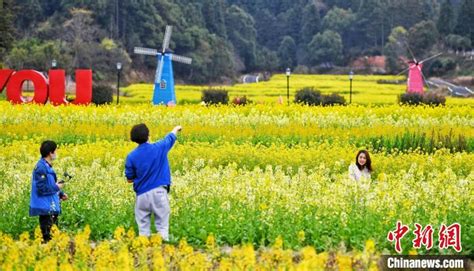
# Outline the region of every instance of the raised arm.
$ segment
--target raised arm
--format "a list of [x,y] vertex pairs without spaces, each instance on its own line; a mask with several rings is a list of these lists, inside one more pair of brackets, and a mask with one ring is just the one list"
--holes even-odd
[[177,138],[177,135],[181,132],[182,128],[181,126],[175,126],[172,131],[161,140],[156,143],[157,144],[162,146],[168,151],[172,148]]

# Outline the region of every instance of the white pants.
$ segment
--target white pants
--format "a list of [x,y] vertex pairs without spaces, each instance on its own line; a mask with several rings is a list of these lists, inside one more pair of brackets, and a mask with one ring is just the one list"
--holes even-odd
[[135,213],[135,218],[138,225],[139,231],[139,235],[150,236],[151,234],[151,214],[154,214],[156,230],[157,230],[165,241],[169,241],[169,221],[170,209],[168,195],[167,190],[163,187],[159,187],[140,195],[136,198]]

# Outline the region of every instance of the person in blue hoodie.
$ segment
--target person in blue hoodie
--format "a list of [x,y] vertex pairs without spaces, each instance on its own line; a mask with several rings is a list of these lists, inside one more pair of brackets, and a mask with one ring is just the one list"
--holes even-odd
[[162,139],[154,143],[149,143],[149,128],[144,124],[138,124],[131,129],[130,136],[132,141],[139,145],[128,155],[125,162],[125,175],[129,183],[133,183],[133,188],[136,193],[135,214],[135,219],[139,229],[139,234],[145,236],[150,236],[151,232],[150,225],[151,215],[154,215],[156,229],[165,241],[169,241],[169,222],[170,210],[168,194],[170,190],[171,180],[170,168],[168,160],[168,153],[173,146],[182,127],[177,126],[168,134]]
[[39,222],[44,242],[48,242],[51,238],[51,228],[53,225],[58,223],[58,216],[61,212],[60,200],[67,200],[67,195],[61,191],[64,185],[63,181],[58,182],[56,174],[53,168],[53,162],[57,157],[56,150],[58,145],[53,141],[47,140],[42,143],[40,148],[41,158],[37,163],[32,174],[32,182],[29,215],[32,216],[39,216]]

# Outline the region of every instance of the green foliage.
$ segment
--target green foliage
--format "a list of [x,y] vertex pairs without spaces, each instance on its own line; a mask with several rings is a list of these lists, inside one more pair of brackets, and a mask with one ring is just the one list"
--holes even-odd
[[178,54],[194,57],[193,65],[175,65],[176,80],[192,83],[202,83],[230,81],[240,72],[277,71],[283,66],[307,65],[309,69],[322,64],[330,68],[333,64],[346,65],[360,56],[384,54],[387,58],[388,71],[398,72],[397,58],[407,56],[406,52],[400,52],[399,45],[390,40],[389,32],[399,26],[410,30],[410,46],[419,58],[423,57],[420,53],[427,52],[439,39],[430,22],[436,22],[437,29],[444,36],[454,33],[466,40],[447,43],[450,48],[468,48],[466,39],[473,43],[473,0],[462,0],[455,13],[449,0],[443,0],[441,9],[438,2],[433,0],[412,1],[364,0],[332,0],[324,1],[300,0],[294,1],[194,0],[190,1],[180,0],[121,1],[111,0],[90,1],[54,0],[50,1],[28,0],[4,0],[2,14],[0,18],[0,62],[4,62],[8,67],[21,67],[25,65],[37,69],[45,69],[50,61],[44,53],[30,54],[39,48],[25,48],[18,45],[22,40],[37,40],[39,44],[55,43],[59,48],[58,63],[69,72],[78,67],[92,68],[99,77],[111,82],[114,78],[113,63],[122,61],[130,68],[153,77],[157,62],[153,57],[133,55],[134,46],[160,48],[166,24],[174,26],[170,48]]
[[217,105],[218,104],[227,104],[229,100],[228,91],[227,91],[223,89],[208,89],[202,91],[202,98],[201,100],[207,104],[213,104]]
[[296,56],[296,51],[297,49],[296,44],[294,40],[291,36],[285,36],[281,42],[279,47],[278,50],[278,54],[280,61],[280,68],[284,69],[284,68],[288,67],[292,68],[296,65],[297,61]]
[[306,87],[302,89],[301,89],[296,92],[295,99],[295,103],[299,103],[309,105],[320,105],[322,102],[322,96],[320,91],[315,89],[312,87]]
[[335,7],[329,11],[323,19],[322,24],[323,29],[326,30],[330,30],[339,33],[343,33],[345,29],[346,29],[355,21],[355,17],[351,10],[346,10],[339,8]]
[[471,43],[474,43],[474,19],[473,21],[474,15],[474,0],[462,0],[462,2],[459,11],[457,22],[454,31],[454,33],[459,35],[461,36],[468,37],[471,41]]
[[9,67],[15,69],[36,69],[41,71],[45,71],[51,67],[51,62],[54,58],[62,65],[69,60],[60,53],[65,50],[58,41],[51,41],[43,42],[37,39],[23,39],[15,42],[12,49],[8,54],[6,58],[6,62]]
[[316,34],[320,31],[321,27],[321,20],[318,8],[316,7],[314,3],[310,3],[304,8],[303,12],[302,21],[301,36],[304,44],[306,45],[310,43],[312,38]]
[[11,48],[13,44],[14,40],[13,18],[12,7],[12,2],[4,0],[4,1],[0,2],[0,11],[2,15],[0,18],[0,63],[2,63],[4,59],[5,55]]
[[439,36],[435,23],[432,21],[423,21],[416,24],[416,25],[409,29],[408,39],[410,47],[416,57],[420,57],[426,52],[430,50],[436,42]]
[[114,89],[108,85],[102,84],[98,84],[100,85],[95,85],[93,86],[92,95],[92,102],[97,105],[109,104],[113,102],[113,97]]
[[432,75],[436,76],[440,76],[455,69],[456,67],[456,60],[452,58],[448,57],[444,57],[437,59],[433,60],[433,61],[429,67],[429,74]]
[[232,5],[227,9],[226,14],[226,22],[228,33],[229,39],[232,43],[237,53],[239,54],[243,61],[245,66],[244,69],[246,71],[250,71],[254,69],[256,65],[256,36],[255,23],[253,17],[242,9],[236,5]]
[[312,53],[310,56],[310,60],[312,64],[317,64],[327,62],[331,63],[335,62],[340,58],[342,51],[343,47],[341,38],[339,34],[331,30],[327,30],[322,33],[315,35],[308,47]]
[[459,35],[454,34],[450,34],[445,38],[445,42],[447,46],[454,50],[465,50],[471,48],[472,44],[471,45],[471,41],[468,37],[464,37]]
[[340,105],[344,105],[346,102],[344,97],[336,93],[331,93],[333,94],[326,95],[322,95],[322,104],[323,106]]
[[423,95],[423,103],[429,105],[436,106],[445,105],[446,101],[446,97],[440,94],[433,92],[428,92]]
[[401,104],[412,105],[416,105],[425,104],[434,106],[445,105],[446,101],[446,97],[442,95],[437,93],[431,92],[427,92],[423,94],[413,93],[407,93],[400,95],[399,100]]
[[404,93],[399,96],[399,101],[401,104],[412,105],[418,105],[422,103],[423,101],[423,96],[422,94],[414,93]]
[[389,37],[388,38],[388,42],[385,47],[385,54],[387,58],[387,67],[388,71],[394,73],[399,71],[402,65],[407,65],[399,60],[399,55],[405,55],[406,51],[406,44],[408,37],[408,32],[403,27],[399,26],[392,29]]
[[455,16],[453,8],[451,2],[451,0],[444,0],[441,7],[440,12],[440,14],[438,18],[437,25],[438,32],[442,35],[448,35],[452,33],[454,26],[454,22]]

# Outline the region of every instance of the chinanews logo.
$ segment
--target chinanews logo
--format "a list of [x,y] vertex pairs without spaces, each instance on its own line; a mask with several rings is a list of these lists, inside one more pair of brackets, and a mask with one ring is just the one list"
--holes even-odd
[[[461,226],[458,222],[448,226],[443,224],[439,227],[438,236],[438,249],[447,249],[452,248],[458,253],[462,251],[461,238]],[[433,248],[433,241],[434,229],[430,224],[424,227],[418,223],[414,223],[415,227],[413,231],[415,238],[412,240],[413,248],[418,249],[425,247],[427,251]],[[401,241],[410,230],[409,225],[404,225],[401,221],[397,221],[395,230],[388,232],[387,239],[389,242],[394,243],[396,253],[402,253]]]

